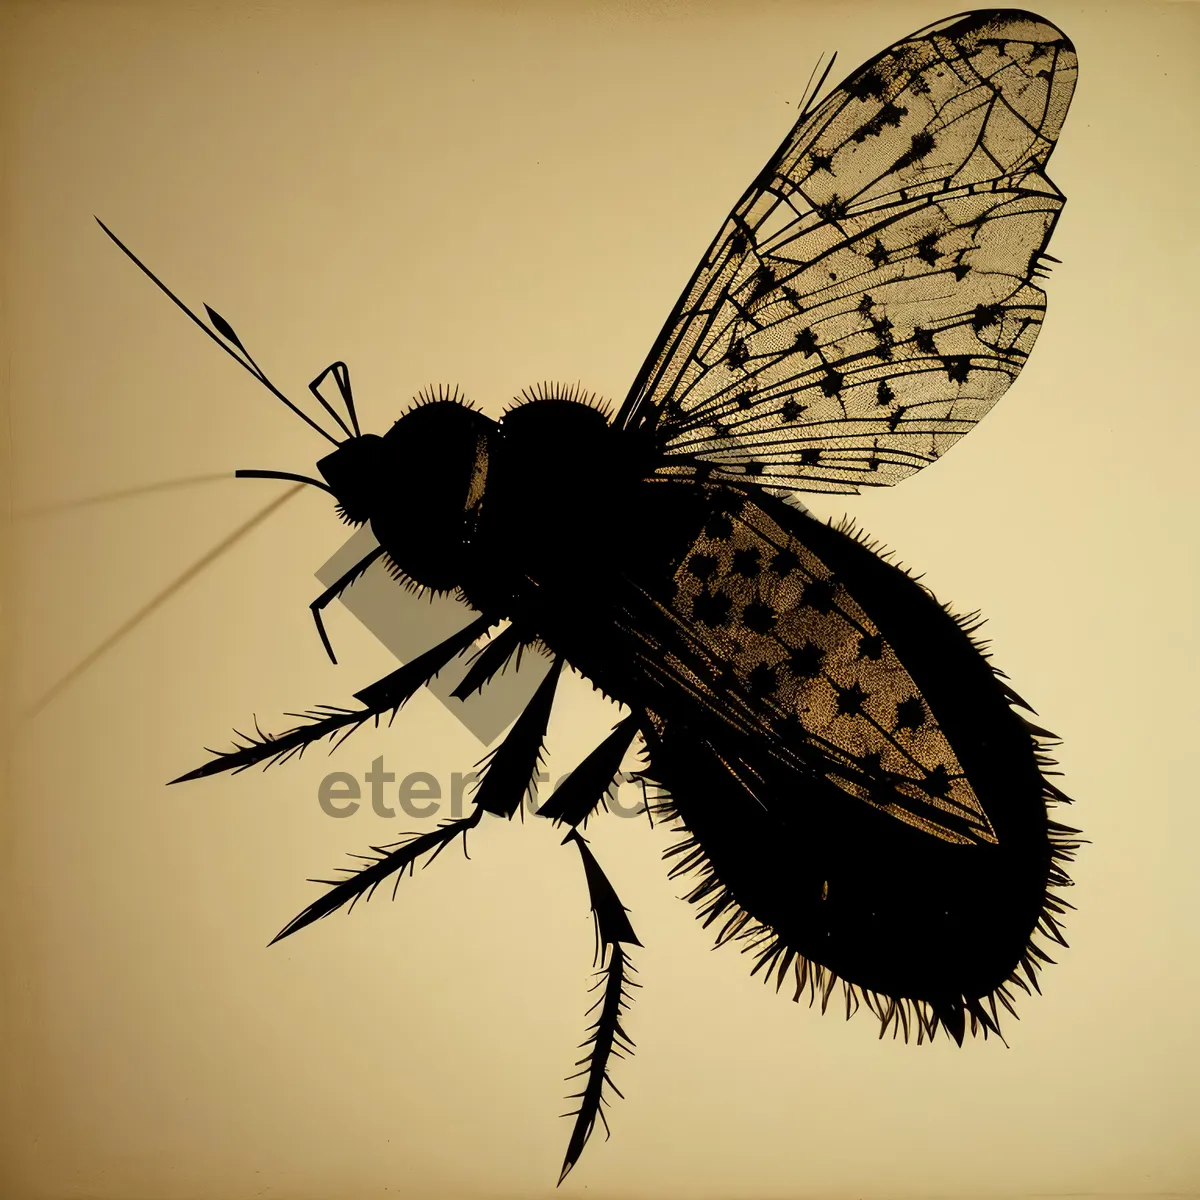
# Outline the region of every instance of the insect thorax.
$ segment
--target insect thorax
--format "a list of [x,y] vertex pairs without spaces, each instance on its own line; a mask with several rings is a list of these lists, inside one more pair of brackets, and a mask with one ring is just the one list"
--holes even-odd
[[653,468],[636,436],[613,427],[599,410],[576,399],[536,398],[510,409],[493,431],[489,446],[486,487],[473,549],[472,571],[464,589],[474,604],[497,604],[509,612],[533,586],[550,603],[552,593],[568,604],[571,597],[620,560],[619,546],[632,535],[630,508],[639,483]]
[[[321,465],[349,518],[367,521],[391,560],[416,583],[440,591],[463,588],[475,603],[502,604],[520,580],[540,574],[550,560],[569,568],[582,555],[602,555],[620,523],[617,512],[630,484],[643,477],[650,465],[633,436],[612,428],[601,411],[577,399],[544,397],[521,402],[496,422],[455,399],[420,404],[402,416],[374,448],[344,446]],[[338,457],[354,453],[361,461],[362,470],[338,472]]]

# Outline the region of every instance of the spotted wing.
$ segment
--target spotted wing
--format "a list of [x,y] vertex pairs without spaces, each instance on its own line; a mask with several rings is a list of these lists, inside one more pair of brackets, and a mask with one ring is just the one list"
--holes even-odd
[[1019,373],[1039,333],[1046,297],[1034,281],[1064,198],[1043,172],[1068,109],[1076,77],[1075,49],[1057,27],[1027,12],[1000,10],[966,14],[912,35],[864,65],[800,121],[727,220],[670,317],[617,421],[656,430],[668,473],[680,469],[679,457],[706,463],[705,472],[785,489],[855,493],[860,486],[892,484],[934,460],[981,419]]
[[756,746],[755,755],[773,755],[802,774],[817,773],[851,797],[945,842],[967,845],[998,841],[984,807],[926,697],[865,608],[823,560],[754,501],[731,493],[697,536],[675,572],[673,598],[622,622],[640,676],[649,681],[648,708],[655,711],[654,688],[661,689],[665,708],[674,708],[678,695],[686,695],[694,709]]

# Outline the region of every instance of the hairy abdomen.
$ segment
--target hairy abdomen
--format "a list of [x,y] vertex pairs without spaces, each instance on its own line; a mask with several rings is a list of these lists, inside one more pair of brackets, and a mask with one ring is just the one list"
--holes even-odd
[[1067,881],[1056,859],[1068,854],[1067,832],[1047,819],[1047,803],[1058,796],[1042,777],[1036,733],[1012,708],[1012,696],[964,629],[924,588],[854,538],[773,500],[729,489],[647,484],[637,549],[611,564],[611,578],[590,597],[563,598],[562,619],[542,613],[547,641],[607,692],[644,715],[651,769],[692,838],[676,856],[676,869],[697,874],[691,898],[728,938],[743,933],[777,977],[801,958],[873,993],[922,1001],[961,1039],[965,1013],[980,1013],[976,1000],[996,993],[1004,1004],[1014,972],[1033,969],[1030,946],[1036,927],[1057,936],[1051,887]]

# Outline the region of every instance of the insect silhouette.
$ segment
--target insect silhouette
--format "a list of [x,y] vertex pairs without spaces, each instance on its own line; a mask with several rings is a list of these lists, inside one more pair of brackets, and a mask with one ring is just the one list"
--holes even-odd
[[1044,173],[1076,83],[1076,57],[1069,39],[1043,18],[1012,9],[957,15],[898,41],[818,100],[833,64],[826,66],[792,131],[725,220],[612,419],[581,390],[545,385],[526,392],[496,421],[446,390],[425,393],[383,436],[360,432],[346,365],[337,362],[309,386],[335,433],[276,390],[223,317],[195,315],[109,231],[109,236],[218,344],[337,447],[317,463],[320,479],[271,470],[238,473],[306,481],[331,493],[347,523],[369,525],[379,545],[312,603],[322,642],[333,657],[320,613],[378,558],[406,585],[456,594],[477,616],[454,636],[356,693],[356,708],[315,707],[280,734],[244,736],[181,780],[283,761],[397,710],[445,666],[494,629],[455,694],[481,690],[521,649],[538,643],[554,657],[551,669],[481,773],[469,815],[373,853],[282,928],[278,941],[429,861],[488,815],[511,819],[531,787],[562,668],[568,665],[629,711],[538,811],[563,826],[582,860],[598,939],[596,1001],[579,1068],[578,1106],[559,1182],[577,1161],[609,1098],[612,1060],[633,1049],[624,1026],[637,938],[627,913],[579,830],[604,803],[627,752],[641,738],[643,776],[684,837],[666,853],[705,924],[752,956],[754,973],[825,1006],[840,981],[847,1015],[865,1005],[895,1037],[996,1033],[1017,988],[1036,987],[1044,937],[1065,945],[1059,922],[1077,833],[1048,815],[1065,797],[1047,777],[1049,734],[1017,712],[1029,711],[972,636],[978,624],[956,616],[849,527],[818,522],[794,496],[893,484],[936,460],[983,416],[1020,372],[1039,332],[1046,296],[1037,284],[1064,197]]

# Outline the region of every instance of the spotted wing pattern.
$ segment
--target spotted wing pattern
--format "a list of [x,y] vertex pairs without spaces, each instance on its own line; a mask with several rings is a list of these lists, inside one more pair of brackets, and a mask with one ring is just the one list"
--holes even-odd
[[935,460],[984,415],[1019,373],[1039,333],[1046,297],[1034,280],[1064,198],[1043,173],[1075,88],[1076,56],[1060,30],[1029,13],[1006,10],[967,14],[915,34],[870,61],[803,118],[729,217],[664,329],[617,421],[656,429],[667,474],[681,469],[680,456],[703,463],[703,473],[783,489],[855,493],[860,486],[891,484]]
[[674,576],[675,595],[668,608],[677,625],[667,636],[642,619],[637,627],[653,632],[642,651],[642,669],[697,698],[722,719],[758,736],[761,745],[793,749],[806,769],[817,771],[846,793],[944,841],[961,844],[995,843],[995,831],[927,700],[868,614],[825,563],[751,500],[730,493],[723,509],[714,513],[681,562]]

